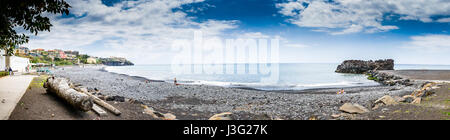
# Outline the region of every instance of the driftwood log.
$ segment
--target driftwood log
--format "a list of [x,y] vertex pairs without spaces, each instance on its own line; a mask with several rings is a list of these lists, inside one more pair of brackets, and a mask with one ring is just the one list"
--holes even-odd
[[114,114],[116,115],[120,115],[121,113],[120,111],[111,105],[107,103],[99,98],[93,95],[88,92],[84,93],[86,94],[93,98],[93,101],[97,104],[110,111]]
[[75,90],[79,90],[78,91],[83,93],[91,97],[96,104],[106,109],[114,114],[118,116],[119,115],[122,113],[117,109],[111,105],[97,97],[93,95],[89,92],[88,91],[86,88],[74,87]]
[[107,116],[107,112],[105,111],[100,107],[96,104],[93,104],[92,110],[100,116]]
[[63,99],[68,103],[77,109],[81,110],[86,112],[87,111],[91,110],[93,105],[93,100],[90,96],[77,91],[69,86],[69,83],[67,79],[63,78],[49,77],[47,81],[46,85],[45,85],[50,92],[55,94],[59,97]]

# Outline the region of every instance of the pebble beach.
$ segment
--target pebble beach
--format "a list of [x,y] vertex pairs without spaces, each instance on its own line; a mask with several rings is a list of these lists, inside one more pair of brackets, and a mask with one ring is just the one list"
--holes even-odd
[[55,69],[52,74],[55,76],[68,78],[72,82],[83,86],[89,89],[98,89],[102,95],[119,96],[140,101],[154,108],[170,110],[180,110],[184,112],[209,115],[224,112],[233,112],[235,119],[308,119],[313,116],[319,119],[329,119],[330,115],[339,113],[338,108],[347,102],[357,103],[369,108],[373,101],[385,95],[398,96],[409,94],[414,90],[414,86],[376,86],[354,87],[345,88],[346,93],[337,95],[336,92],[340,89],[318,89],[298,91],[266,91],[246,89],[231,88],[203,85],[175,85],[172,83],[157,81],[140,77],[131,76],[104,71],[103,66],[81,67],[74,66]]

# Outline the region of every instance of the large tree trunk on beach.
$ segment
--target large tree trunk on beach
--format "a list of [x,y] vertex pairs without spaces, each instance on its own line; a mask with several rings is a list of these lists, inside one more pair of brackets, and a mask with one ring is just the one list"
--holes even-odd
[[49,91],[55,94],[66,101],[66,102],[70,104],[74,107],[80,110],[84,111],[88,111],[92,109],[93,103],[93,98],[88,95],[79,92],[69,86],[69,83],[67,79],[63,78],[48,77],[47,81],[46,86]]

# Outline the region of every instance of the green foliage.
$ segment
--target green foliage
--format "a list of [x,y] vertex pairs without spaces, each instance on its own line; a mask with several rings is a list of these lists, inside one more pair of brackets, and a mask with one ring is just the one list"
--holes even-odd
[[1,71],[0,73],[0,77],[6,76],[10,74],[9,73],[4,71]]
[[42,75],[33,79],[29,86],[29,88],[38,88],[43,87],[44,84],[47,80],[48,76],[44,75]]
[[30,56],[27,58],[30,58],[31,63],[42,63],[51,64],[52,61],[50,57],[46,56],[40,57],[34,57]]
[[100,59],[97,59],[96,64],[102,64],[104,62]]
[[87,60],[90,56],[85,54],[84,55],[80,55],[76,57],[79,59],[80,59],[80,63],[85,63],[86,65],[87,61]]
[[374,75],[368,74],[367,73],[368,77],[367,79],[370,80],[379,81],[379,79],[375,77],[372,76]]
[[30,37],[23,33],[19,35],[14,29],[20,27],[25,30],[30,32],[36,36],[40,31],[50,31],[50,27],[52,26],[48,17],[43,16],[44,13],[60,14],[64,14],[68,15],[69,11],[70,5],[63,0],[0,0],[0,49],[3,49],[7,51],[7,54],[12,55],[13,53],[14,46],[20,45],[28,42]]
[[72,65],[77,62],[75,61],[77,60],[67,60],[58,58],[54,58],[53,62],[51,58],[46,55],[45,55],[41,57],[26,56],[28,57],[26,58],[29,58],[31,63],[40,63],[51,64],[55,64],[57,66],[68,65]]
[[73,65],[73,62],[66,60],[58,60],[60,61],[55,61],[55,65],[57,66],[68,65]]

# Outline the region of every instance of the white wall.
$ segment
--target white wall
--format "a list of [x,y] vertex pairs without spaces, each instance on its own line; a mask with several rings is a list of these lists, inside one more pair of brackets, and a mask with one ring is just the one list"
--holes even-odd
[[[26,67],[30,65],[31,64],[28,58],[17,57],[15,56],[11,56],[10,58],[10,62],[12,70],[15,71],[22,72],[26,72]],[[4,71],[6,67],[5,56],[2,55],[4,55],[4,51],[2,49],[0,52],[0,71]]]
[[3,56],[4,54],[4,50],[0,50],[0,71],[4,71],[6,67],[5,64],[6,66],[5,60],[5,56]]
[[12,56],[10,58],[11,64],[10,62],[12,70],[15,71],[17,70],[19,72],[26,72],[26,66],[27,68],[30,64],[29,59],[27,58]]

